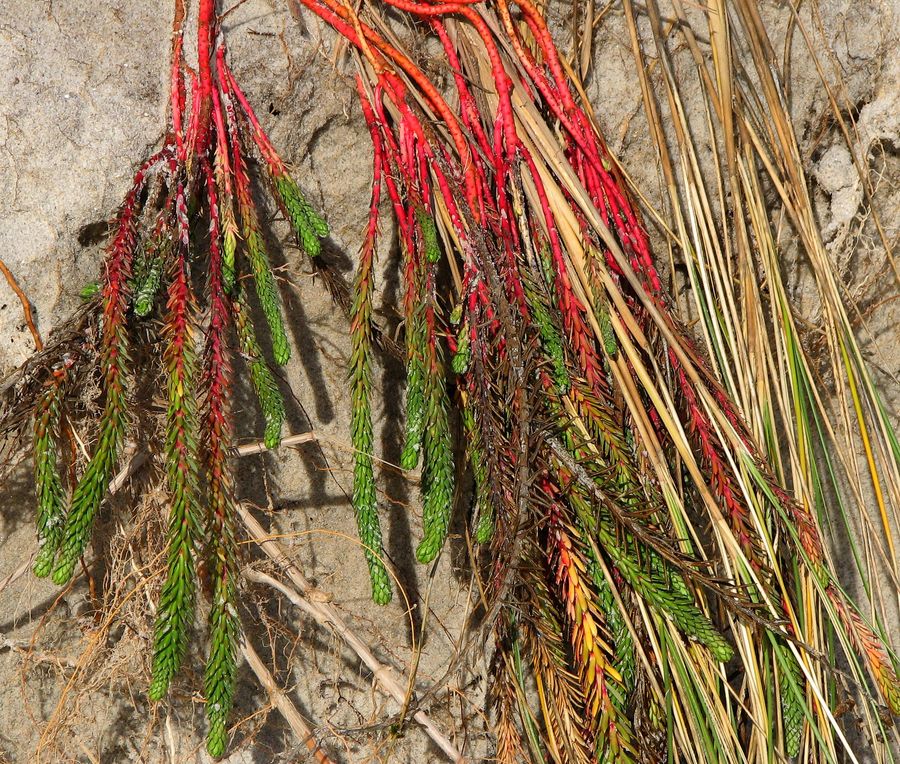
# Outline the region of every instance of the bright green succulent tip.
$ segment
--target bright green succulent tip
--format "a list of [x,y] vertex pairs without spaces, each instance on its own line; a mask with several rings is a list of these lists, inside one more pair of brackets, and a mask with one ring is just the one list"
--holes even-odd
[[227,732],[224,721],[216,721],[211,722],[209,731],[207,735],[206,748],[209,755],[214,758],[221,758],[225,753],[227,741]]
[[55,560],[55,554],[56,550],[46,544],[39,552],[36,558],[32,569],[35,576],[39,578],[45,578],[50,575],[53,568],[53,564]]
[[65,557],[58,561],[56,566],[52,571],[51,577],[54,583],[60,586],[67,584],[72,577],[75,565],[74,561],[70,561]]
[[80,297],[82,300],[87,301],[91,299],[100,292],[100,284],[96,281],[92,281],[83,286],[80,292]]
[[370,569],[372,589],[372,598],[374,603],[380,605],[387,605],[392,599],[392,591],[387,571],[379,560],[376,567],[379,569]]

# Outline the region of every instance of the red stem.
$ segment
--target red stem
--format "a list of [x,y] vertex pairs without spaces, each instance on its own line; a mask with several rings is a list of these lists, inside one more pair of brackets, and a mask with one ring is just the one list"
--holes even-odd
[[[459,155],[466,192],[466,197],[476,223],[480,222],[478,215],[476,178],[472,170],[472,158],[468,141],[464,138],[458,119],[439,92],[415,63],[385,40],[375,30],[359,20],[358,25],[366,38],[365,42],[369,43],[406,73],[409,78],[419,87],[423,95],[441,118]],[[306,7],[329,24],[350,42],[362,50],[363,45],[356,32],[346,21],[352,17],[352,11],[333,0],[322,0],[322,4],[314,0],[300,0]],[[399,78],[393,77],[399,83]]]
[[200,114],[199,129],[196,138],[195,151],[197,155],[205,153],[209,146],[210,127],[209,118],[212,108],[213,79],[211,66],[214,40],[216,33],[217,20],[216,15],[216,0],[200,0],[199,5],[198,30],[199,109]]

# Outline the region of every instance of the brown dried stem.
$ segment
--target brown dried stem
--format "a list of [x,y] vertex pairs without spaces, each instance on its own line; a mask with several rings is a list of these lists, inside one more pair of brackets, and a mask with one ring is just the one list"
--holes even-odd
[[[290,586],[256,570],[245,569],[244,576],[248,580],[275,588],[323,627],[329,628],[351,648],[369,669],[384,691],[402,705],[406,702],[406,691],[390,667],[380,662],[369,647],[351,630],[335,607],[326,601],[327,597],[311,596],[313,592],[319,592],[310,583],[282,545],[270,537],[246,507],[240,505],[238,512],[250,535],[264,552],[283,570],[295,586]],[[467,761],[455,745],[436,725],[424,710],[417,710],[412,717],[420,724],[428,735],[452,761],[460,763]]]

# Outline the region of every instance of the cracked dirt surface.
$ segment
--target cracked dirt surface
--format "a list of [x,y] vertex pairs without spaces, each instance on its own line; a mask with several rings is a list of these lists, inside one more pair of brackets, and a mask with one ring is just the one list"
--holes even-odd
[[[31,299],[40,332],[45,335],[77,308],[81,286],[96,278],[103,253],[99,237],[129,184],[135,165],[160,139],[165,124],[171,3],[167,0],[0,0],[0,254]],[[365,564],[354,543],[355,525],[349,505],[348,400],[344,378],[350,342],[344,321],[276,222],[285,279],[283,291],[297,348],[286,375],[296,395],[289,404],[289,429],[320,433],[322,450],[310,445],[241,462],[241,497],[262,509],[258,514],[290,539],[314,584],[330,594],[383,659],[407,667],[412,659],[411,629],[400,596],[384,610],[370,605]],[[333,38],[316,20],[295,17],[281,0],[248,0],[228,17],[226,27],[234,70],[303,188],[332,225],[328,254],[346,273],[353,265],[367,212],[371,151],[349,81],[330,63]],[[896,413],[900,367],[900,304],[884,292],[885,261],[863,206],[863,191],[851,172],[853,158],[824,120],[828,104],[805,49],[795,39],[792,58],[792,104],[826,240],[849,290],[877,309],[867,314],[866,345]],[[91,616],[84,582],[62,595],[54,585],[25,575],[0,594],[0,761],[35,762],[43,725],[55,713],[67,671],[81,656]],[[271,660],[295,701],[339,761],[431,762],[441,760],[435,748],[412,725],[392,736],[381,726],[398,708],[373,688],[371,678],[335,638],[272,601],[271,620],[254,631],[259,639],[280,619],[301,636],[295,643],[282,634]],[[203,710],[193,693],[200,684],[195,671],[180,679],[169,707],[149,708],[143,683],[150,646],[126,622],[112,633],[107,671],[76,709],[83,719],[68,733],[65,748],[43,753],[40,760],[118,762],[207,761],[202,748]],[[900,75],[897,8],[890,0],[828,0],[819,4],[821,30],[844,80],[844,100],[857,106],[857,158],[873,167],[889,242],[900,236]],[[418,533],[414,488],[386,466],[380,475],[388,551],[417,605],[412,618],[420,625],[427,592],[430,625],[419,668],[419,689],[443,675],[462,616],[467,589],[464,543],[457,537],[433,574],[415,564],[411,553]],[[652,200],[660,199],[661,184],[639,101],[639,90],[621,11],[614,2],[598,26],[589,92],[611,146]],[[484,664],[477,662],[429,707],[437,722],[456,731],[475,761],[485,754]],[[24,465],[0,491],[0,581],[26,559],[34,547],[29,473]],[[236,740],[228,762],[305,761],[277,713],[259,716]],[[375,425],[381,458],[393,464],[399,457],[402,381],[391,364],[377,372]],[[17,300],[0,278],[0,376],[22,362],[34,349]],[[238,713],[251,715],[267,705],[248,670],[241,667]],[[787,4],[766,2],[763,9],[782,37],[789,14]],[[797,303],[814,320],[816,305],[804,303],[803,268],[794,264]],[[395,325],[393,287],[388,277],[381,318]],[[239,431],[245,441],[259,432],[258,422],[244,416]],[[692,65],[685,50],[674,59],[685,70]],[[565,23],[559,22],[559,44],[568,45]]]

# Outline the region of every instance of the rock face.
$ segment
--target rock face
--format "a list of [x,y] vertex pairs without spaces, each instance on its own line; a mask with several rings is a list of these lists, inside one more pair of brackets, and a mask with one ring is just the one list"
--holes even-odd
[[[88,224],[106,220],[114,211],[128,184],[134,162],[159,139],[165,116],[163,72],[147,62],[166,59],[168,24],[160,3],[135,3],[133,8],[114,3],[50,3],[42,5],[5,2],[1,6],[0,58],[3,117],[0,121],[2,218],[0,241],[3,257],[34,304],[39,329],[45,334],[72,310],[81,284],[96,277],[98,251],[78,245],[78,231]],[[30,333],[22,326],[20,307],[4,283],[0,290],[1,368],[5,371],[23,361],[33,350]]]
[[[39,331],[45,336],[77,307],[82,286],[97,277],[103,253],[99,236],[126,191],[136,165],[161,140],[166,114],[172,0],[0,0],[0,255],[32,302]],[[445,554],[433,579],[412,560],[418,532],[414,491],[387,466],[380,475],[387,547],[417,608],[408,615],[401,596],[387,609],[368,604],[368,582],[348,498],[351,475],[345,376],[349,345],[346,322],[277,224],[287,271],[284,289],[294,341],[299,349],[286,373],[296,397],[290,403],[292,432],[316,430],[322,444],[241,462],[241,496],[268,511],[272,526],[289,535],[307,574],[348,609],[348,618],[384,658],[408,667],[418,646],[423,649],[417,678],[423,688],[446,670],[465,614],[468,577],[454,568],[465,558],[460,543]],[[82,719],[62,749],[72,760],[153,761],[199,760],[203,708],[190,700],[198,677],[182,679],[171,707],[148,735],[144,679],[149,649],[125,627],[104,648],[120,667],[103,675],[73,709],[71,694],[58,705],[69,672],[89,645],[82,638],[90,593],[82,582],[53,607],[59,591],[26,575],[0,594],[0,761],[68,761],[40,735],[48,719],[64,726],[71,712]],[[348,78],[330,63],[334,37],[320,23],[276,0],[248,0],[227,17],[225,24],[233,68],[303,189],[331,223],[333,256],[347,270],[353,265],[367,211],[372,150]],[[836,64],[843,76],[842,102],[854,104],[856,160],[872,166],[886,240],[896,241],[900,215],[900,102],[897,18],[889,0],[824,0],[819,5],[830,73]],[[388,735],[364,729],[390,720],[397,708],[371,689],[370,681],[339,642],[304,619],[273,608],[268,617],[286,622],[294,633],[279,636],[274,660],[280,684],[295,688],[294,699],[344,761],[436,761],[438,753],[412,728],[383,747]],[[811,184],[826,241],[849,289],[886,298],[884,254],[871,226],[859,220],[865,193],[853,171],[853,158],[828,120],[825,92],[796,32],[792,60],[792,103],[799,137],[810,161]],[[656,158],[640,110],[640,94],[621,13],[615,5],[598,25],[589,91],[608,141],[652,201],[659,197]],[[0,582],[34,550],[28,469],[0,489]],[[888,301],[867,318],[866,346],[888,386],[900,371],[900,302]],[[0,377],[23,362],[35,349],[18,300],[0,278]],[[398,461],[402,384],[395,368],[377,371],[376,433],[386,463]],[[430,711],[448,730],[465,723],[476,753],[483,737],[484,681],[476,681],[455,697],[443,697]],[[292,738],[277,714],[271,714],[231,760],[236,762],[291,760]],[[266,704],[247,668],[242,668],[239,713],[250,715]],[[783,36],[790,10],[776,3],[763,5],[774,29]],[[389,275],[382,313],[390,324],[395,315]],[[245,416],[239,432],[247,440],[259,432],[258,423]],[[799,304],[803,305],[803,267],[795,263]],[[569,26],[560,18],[558,42],[566,49]],[[384,225],[381,262],[385,264],[391,236]],[[886,404],[897,411],[897,387]],[[263,640],[266,623],[250,634]],[[691,67],[686,51],[675,62]],[[484,666],[474,666],[471,676],[484,676]],[[421,604],[428,589],[430,613]],[[427,639],[419,645],[423,618]]]

